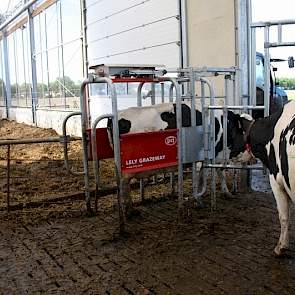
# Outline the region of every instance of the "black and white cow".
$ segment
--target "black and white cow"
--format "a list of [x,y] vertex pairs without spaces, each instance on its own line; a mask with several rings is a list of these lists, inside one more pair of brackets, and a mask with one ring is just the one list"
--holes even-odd
[[[118,112],[119,134],[133,133],[157,131],[171,129],[176,129],[176,103],[163,103],[150,106],[138,107],[132,107]],[[242,140],[243,134],[239,127],[239,123],[238,118],[230,110],[228,113],[228,131],[227,135],[228,149],[227,154],[229,154],[233,145],[233,138],[239,138]],[[223,120],[222,111],[216,111],[215,116],[215,154],[217,159],[222,157],[223,153]],[[123,183],[123,187],[126,203],[127,204],[131,204],[129,188],[129,182],[131,178],[143,178],[153,174],[155,171],[147,172],[127,175],[124,175]],[[186,103],[182,103],[182,124],[185,128],[191,126],[191,109]],[[225,178],[222,172],[218,171],[218,174],[221,180],[222,191],[226,194],[230,194],[226,184]],[[202,113],[198,110],[196,110],[196,122],[197,126],[202,125]],[[111,129],[112,123],[110,119],[108,123],[108,128]],[[240,131],[240,134],[236,133]]]
[[295,101],[291,101],[284,105],[283,109],[268,117],[251,121],[244,117],[240,117],[241,127],[245,133],[244,142],[238,141],[235,142],[234,152],[243,151],[240,160],[246,162],[254,157],[259,158],[262,162],[269,170],[269,177],[272,190],[276,200],[281,228],[280,238],[277,245],[274,250],[275,254],[279,256],[283,254],[284,250],[288,248],[289,244],[288,223],[289,225],[289,205],[290,201],[295,202]]

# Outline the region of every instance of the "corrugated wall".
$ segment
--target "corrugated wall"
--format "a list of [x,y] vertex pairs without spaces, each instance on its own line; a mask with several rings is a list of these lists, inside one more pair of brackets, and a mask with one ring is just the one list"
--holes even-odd
[[180,45],[178,9],[178,0],[126,0],[122,1],[112,0],[87,0],[87,27],[89,63],[91,65],[104,63],[111,64],[160,64],[169,67],[178,67],[180,59]]

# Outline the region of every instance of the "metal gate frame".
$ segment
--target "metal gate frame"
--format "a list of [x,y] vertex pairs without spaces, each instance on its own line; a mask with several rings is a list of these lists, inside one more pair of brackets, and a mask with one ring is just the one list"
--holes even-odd
[[[264,111],[264,115],[267,116],[269,115],[270,98],[270,48],[282,47],[287,46],[295,46],[295,42],[287,42],[283,41],[282,37],[283,27],[289,25],[295,25],[295,19],[290,19],[286,20],[268,21],[261,22],[257,22],[251,23],[249,28],[250,32],[250,75],[251,73],[250,82],[251,80],[250,96],[253,105],[256,105],[256,56],[256,28],[264,28],[264,103],[265,107]],[[270,27],[277,27],[277,42],[270,42]]]

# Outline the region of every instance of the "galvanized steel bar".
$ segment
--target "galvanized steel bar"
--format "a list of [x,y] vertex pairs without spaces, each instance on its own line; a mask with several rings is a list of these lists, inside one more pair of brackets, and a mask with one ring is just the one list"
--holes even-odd
[[254,110],[259,109],[257,110],[261,109],[264,109],[264,106],[241,106],[243,105],[237,106],[225,106],[215,105],[211,105],[206,108],[211,109],[216,109],[216,110],[225,108],[235,110],[240,110],[247,109],[249,110],[256,109]]
[[81,117],[81,129],[82,135],[83,157],[84,176],[85,190],[85,197],[87,208],[87,210],[91,210],[90,198],[89,183],[89,176],[88,155],[88,143],[89,141],[87,131],[86,131],[88,127],[88,119],[87,98],[87,88],[86,88],[88,84],[93,82],[93,78],[91,75],[90,77],[84,80],[81,85],[80,92],[80,109],[82,114]]
[[[137,106],[140,107],[142,106],[142,91],[143,85],[146,83],[144,82],[140,82],[137,89]],[[144,188],[143,179],[141,179],[139,180],[140,184],[140,196],[142,200],[144,197]]]
[[52,137],[42,138],[34,139],[36,138],[28,139],[8,139],[0,140],[0,146],[9,145],[28,144],[47,143],[54,142],[58,142],[62,143],[66,140],[69,141],[73,140],[77,140],[78,139],[74,139],[66,138],[66,139],[62,136],[58,137]]
[[204,167],[211,168],[215,168],[219,169],[223,168],[228,169],[233,169],[250,170],[263,170],[264,168],[263,166],[253,165],[242,165],[222,164],[206,164],[208,165],[204,165]]
[[[189,86],[190,86],[189,92],[190,90],[190,96],[191,114],[191,126],[196,126],[196,109],[195,92],[195,87],[196,79],[194,71],[193,72],[192,68],[189,74],[190,82]],[[193,162],[192,165],[192,189],[193,197],[195,197],[196,198],[198,186],[197,181],[197,175],[196,162]]]
[[12,146],[8,145],[7,148],[7,189],[6,187],[7,191],[6,194],[7,208],[7,212],[9,212],[10,208],[10,147]]
[[279,24],[278,27],[278,43],[280,43],[281,45],[282,41],[282,24]]
[[[264,114],[265,117],[269,115],[270,99],[270,56],[269,49],[268,47],[264,47],[264,107],[265,105]],[[269,26],[266,26],[264,29],[264,39],[266,45],[269,41]]]
[[256,30],[255,28],[251,28],[250,35],[251,33],[251,41],[250,60],[250,79],[249,83],[250,83],[249,87],[250,91],[250,99],[249,104],[255,106],[257,105],[256,96]]
[[163,82],[160,83],[161,91],[161,102],[164,103],[165,101],[165,90],[164,86],[165,86]]
[[177,153],[178,161],[178,208],[181,215],[183,218],[183,214],[185,214],[184,210],[183,185],[183,166],[182,162],[183,154],[182,150],[183,148],[182,135],[183,137],[182,124],[182,104],[179,85],[176,79],[174,78],[167,78],[166,81],[171,81],[173,86],[174,86],[176,97],[176,109],[177,125],[178,149]]
[[173,82],[170,86],[169,91],[169,102],[173,102],[173,93],[174,85]]
[[279,42],[281,43],[277,42],[269,42],[265,43],[265,48],[279,47],[294,46],[295,46],[295,42]]
[[223,161],[226,165],[227,161],[227,142],[228,126],[227,122],[228,118],[228,110],[226,107],[228,106],[229,98],[229,81],[230,77],[229,75],[225,75],[224,79],[225,95],[224,101],[223,116]]
[[87,11],[86,0],[80,0],[81,12],[82,33],[82,37],[81,39],[82,43],[83,63],[83,73],[84,77],[87,77],[88,75],[89,62],[88,57],[88,47],[87,28]]
[[37,123],[36,116],[36,111],[38,102],[37,87],[37,68],[36,64],[35,47],[35,35],[34,20],[32,16],[32,12],[33,10],[31,6],[28,10],[29,23],[30,53],[31,71],[32,87],[32,91],[31,96],[32,94],[32,115],[33,123]]
[[255,22],[251,24],[251,27],[255,28],[264,27],[268,26],[267,27],[279,25],[290,25],[295,24],[295,19],[287,19],[285,20],[275,20],[263,22]]
[[[224,68],[226,67],[209,67],[203,66],[205,67],[192,67],[193,71],[197,74],[205,75],[209,75],[212,76],[212,74],[221,73],[219,74],[224,74],[229,73],[227,74],[235,73],[236,71],[236,67]],[[190,66],[189,68],[179,69],[178,70],[179,72],[184,73],[189,73],[191,70]],[[172,71],[168,70],[168,73]]]
[[[211,148],[212,164],[214,165],[216,160],[215,159],[215,114],[214,109],[210,109],[210,138]],[[211,188],[212,186],[211,195],[211,208],[212,210],[216,210],[216,173],[215,169],[212,169],[212,173]],[[213,105],[215,100],[214,95],[214,90],[210,82],[206,79],[201,77],[200,80],[207,84],[209,90],[210,96],[210,105]]]
[[155,83],[151,83],[151,105],[155,105],[155,97],[156,99],[155,90]]
[[[64,159],[65,167],[68,172],[69,173],[76,176],[76,175],[80,175],[84,174],[84,171],[80,172],[71,171],[73,170],[70,168],[68,156],[68,144],[67,146],[68,141],[66,140],[63,141],[64,145]],[[62,127],[63,135],[64,138],[67,138],[67,133],[66,126],[68,119],[74,116],[80,116],[83,114],[80,112],[73,112],[66,116],[64,120],[63,121]]]
[[137,90],[137,106],[140,107],[142,106],[142,90],[143,86],[145,83],[146,82],[143,82],[139,83]]
[[188,43],[188,33],[187,14],[187,1],[185,0],[179,0],[178,3],[179,12],[180,18],[179,23],[180,41],[181,45],[180,50],[181,50],[180,59],[180,66],[183,67],[188,67],[189,65]]
[[[209,127],[208,118],[208,108],[207,110],[204,108],[205,104],[205,90],[204,85],[205,87],[205,82],[201,80],[201,95],[202,115],[202,120],[204,131],[203,130],[204,150],[204,163],[207,164],[209,163],[209,130],[208,125]],[[193,191],[193,197],[196,199],[197,203],[198,203],[202,204],[202,200],[201,198],[204,194],[206,192],[207,184],[207,173],[206,169],[204,169],[202,175],[202,185],[203,185],[201,190],[198,194],[197,190]]]
[[11,106],[11,98],[12,100],[11,93],[11,83],[10,79],[9,60],[8,52],[7,37],[4,31],[3,42],[3,53],[5,78],[5,82],[6,98],[4,95],[5,100],[6,114],[6,118],[9,118],[9,110]]

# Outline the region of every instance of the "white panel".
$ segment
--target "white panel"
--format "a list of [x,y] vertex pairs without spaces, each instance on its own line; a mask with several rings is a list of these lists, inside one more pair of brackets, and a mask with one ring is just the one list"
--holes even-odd
[[115,1],[117,0],[101,1],[87,0],[87,17],[88,29],[87,33],[88,37],[88,49],[90,65],[101,63],[142,63],[140,64],[153,63],[164,64],[168,67],[179,67],[179,60],[180,48],[177,44],[179,41],[179,22],[177,18],[178,12],[177,0],[144,0],[146,1],[135,0]]

